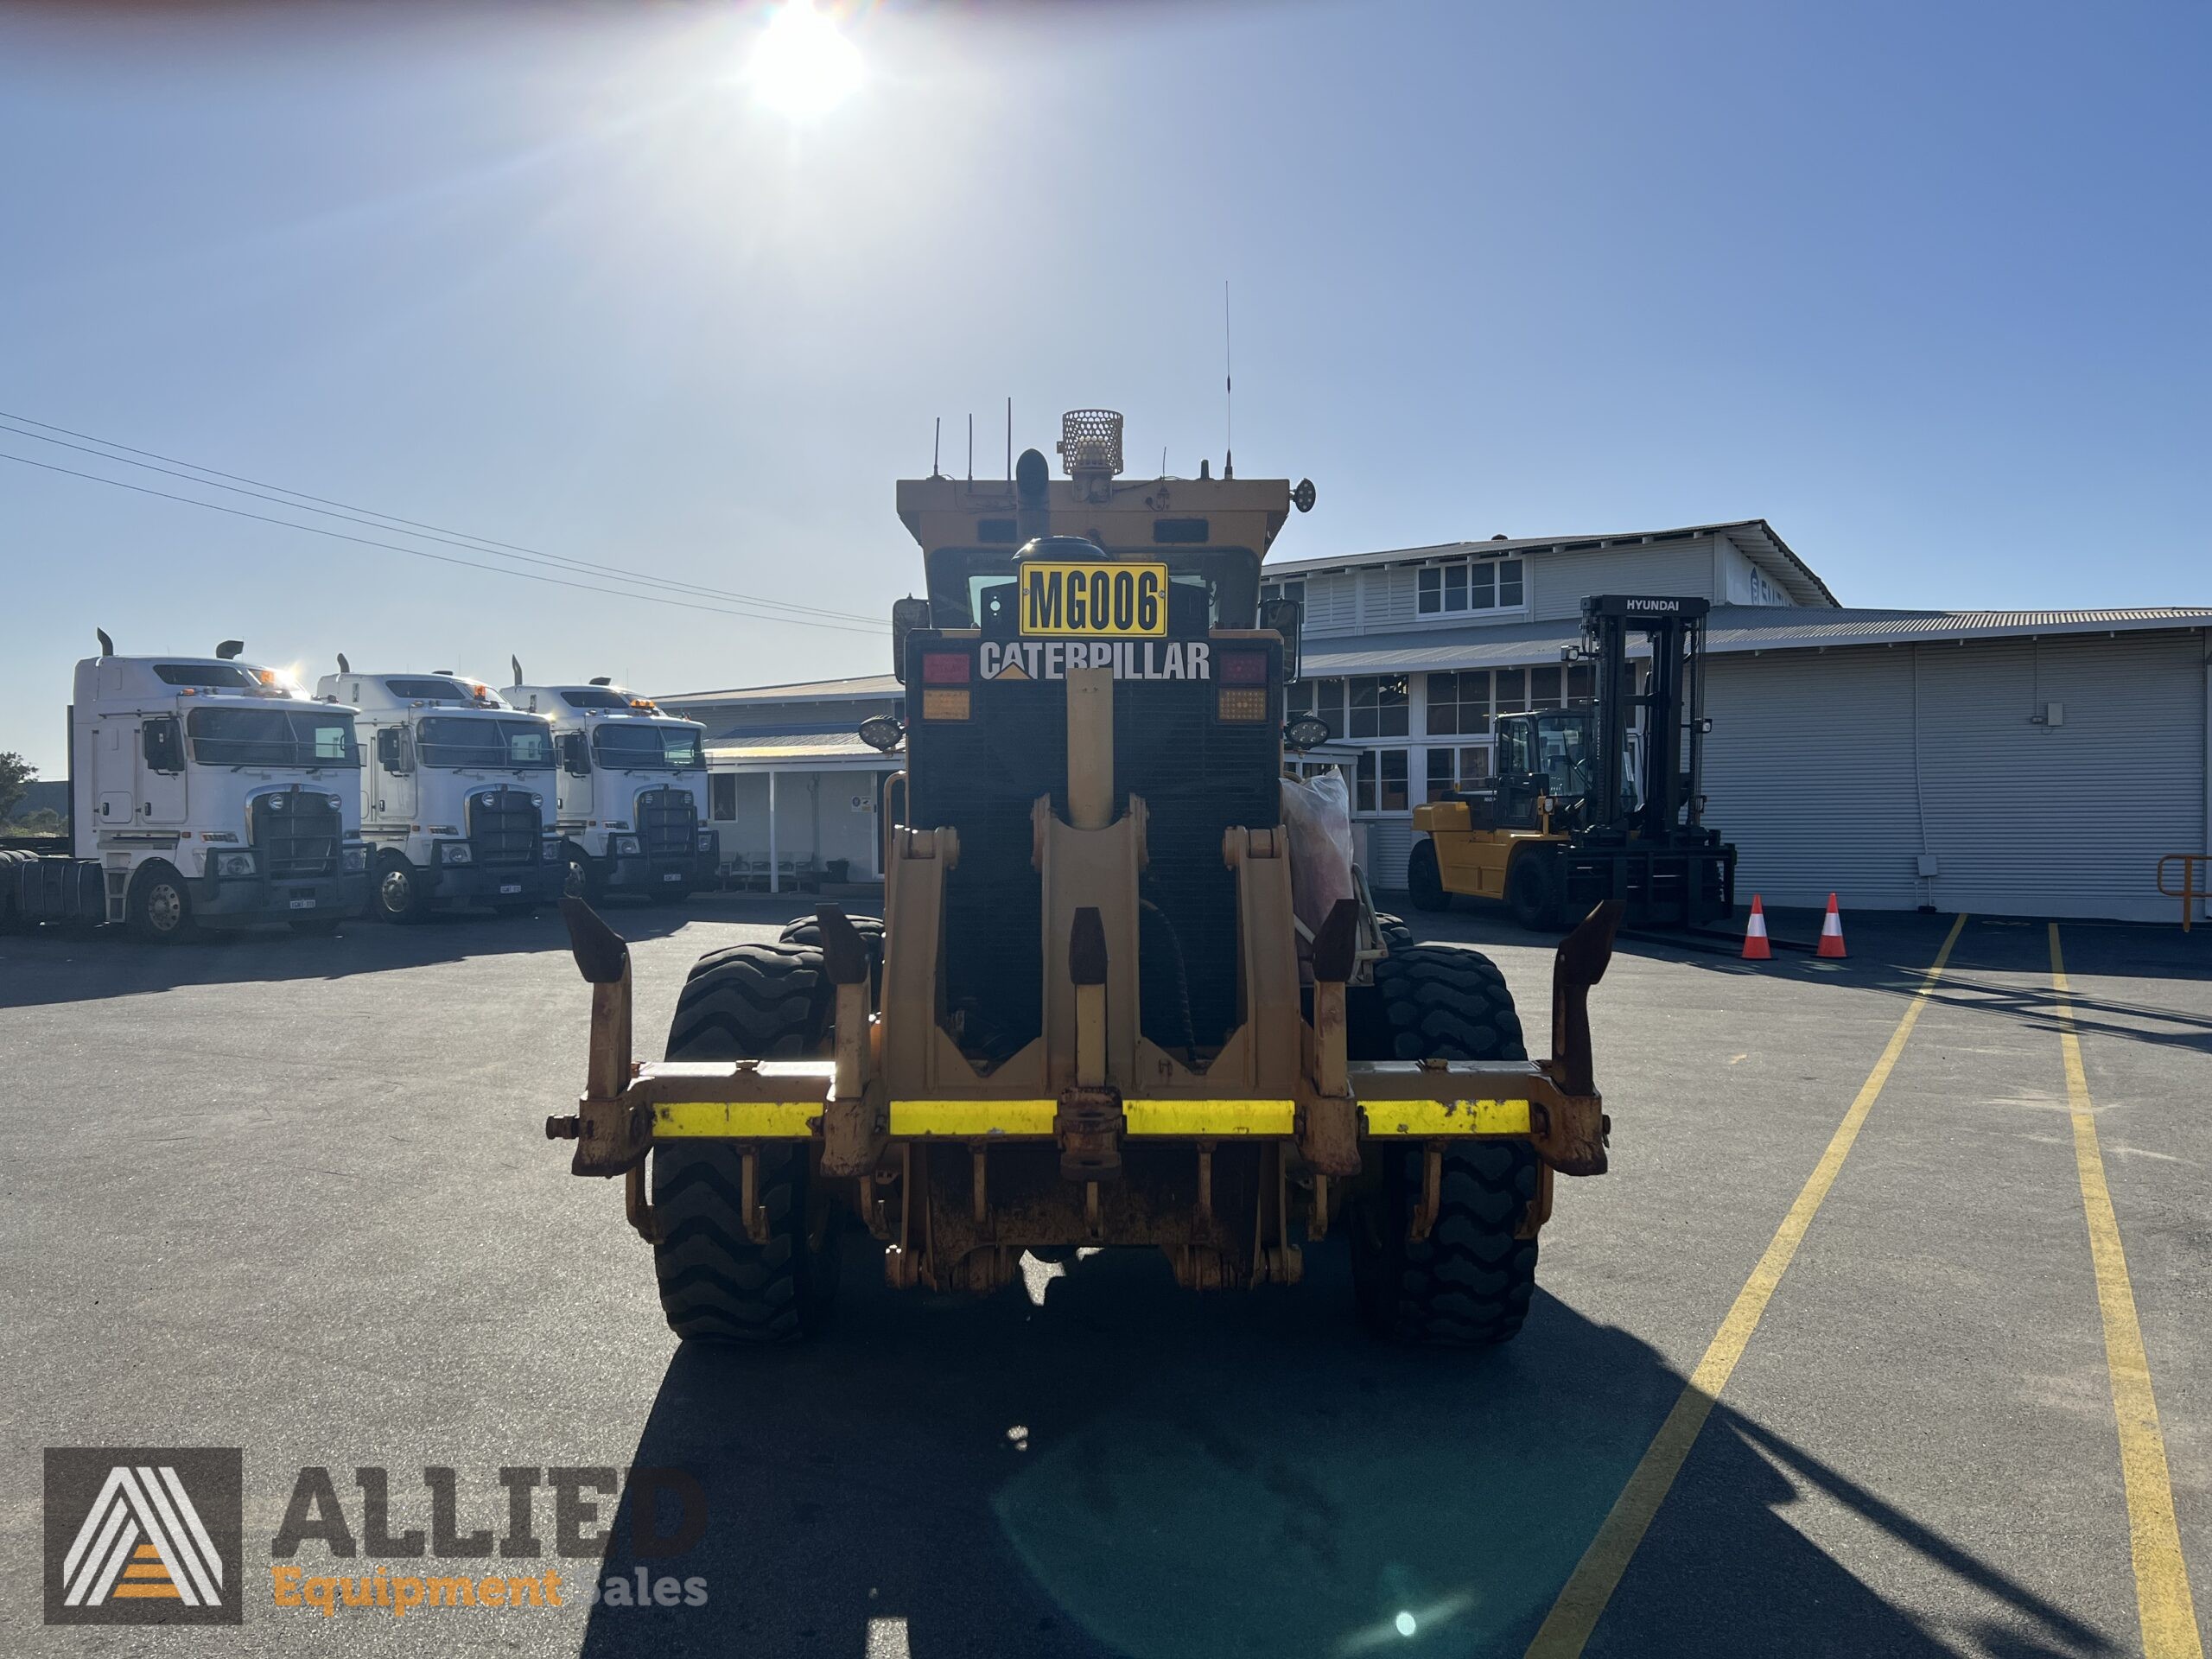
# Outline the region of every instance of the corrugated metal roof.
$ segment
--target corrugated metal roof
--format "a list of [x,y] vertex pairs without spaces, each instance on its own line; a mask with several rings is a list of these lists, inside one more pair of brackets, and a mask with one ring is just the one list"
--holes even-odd
[[853,734],[753,733],[709,741],[705,748],[710,764],[759,769],[772,764],[802,767],[853,762],[873,762],[895,766],[899,762],[868,747]]
[[[2212,609],[2178,607],[2050,612],[1961,612],[1715,606],[1709,615],[1707,645],[1713,653],[1798,650],[1927,641],[2212,627]],[[1563,648],[1580,641],[1579,624],[1558,623],[1421,629],[1306,643],[1302,671],[1309,677],[1509,666],[1557,661]]]
[[1639,546],[1667,543],[1713,535],[1726,535],[1748,556],[1773,574],[1790,597],[1803,606],[1834,607],[1838,601],[1823,581],[1802,561],[1764,518],[1661,530],[1592,535],[1493,538],[1339,556],[1268,561],[1264,568],[1270,577],[1466,556],[1585,550],[1603,548],[1629,550]]

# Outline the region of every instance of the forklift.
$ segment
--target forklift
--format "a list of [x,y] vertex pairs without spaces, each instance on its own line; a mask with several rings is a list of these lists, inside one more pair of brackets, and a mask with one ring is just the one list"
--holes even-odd
[[[1594,699],[1560,709],[1509,715],[1497,720],[1493,787],[1456,793],[1415,808],[1408,885],[1415,909],[1440,912],[1456,893],[1504,901],[1519,925],[1535,931],[1567,927],[1607,900],[1622,902],[1630,925],[1698,928],[1732,914],[1737,849],[1702,823],[1701,743],[1712,723],[1703,712],[1704,634],[1710,601],[1696,597],[1597,595],[1582,601],[1583,637],[1566,655],[1594,664]],[[1642,678],[1628,652],[1632,636],[1649,641],[1649,661]]]

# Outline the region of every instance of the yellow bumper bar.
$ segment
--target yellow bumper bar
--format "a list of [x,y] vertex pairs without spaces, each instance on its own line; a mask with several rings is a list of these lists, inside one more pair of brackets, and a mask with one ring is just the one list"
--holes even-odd
[[[1295,1131],[1295,1102],[1287,1099],[1128,1099],[1122,1103],[1128,1138],[1230,1139],[1241,1137],[1290,1138]],[[889,1106],[888,1133],[892,1139],[1052,1139],[1058,1102],[1051,1099],[994,1100],[894,1100]],[[655,1139],[807,1140],[817,1132],[822,1108],[818,1103],[787,1102],[663,1102],[652,1106]],[[1531,1131],[1529,1102],[1522,1100],[1389,1100],[1362,1106],[1363,1128],[1370,1137],[1527,1136]]]

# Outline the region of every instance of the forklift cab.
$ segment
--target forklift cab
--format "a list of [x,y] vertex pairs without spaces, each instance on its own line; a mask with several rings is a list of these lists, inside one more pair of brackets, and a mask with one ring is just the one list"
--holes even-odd
[[1553,827],[1563,827],[1591,791],[1594,734],[1591,709],[1575,709],[1506,716],[1497,721],[1494,825],[1504,829],[1540,829],[1540,801],[1551,799]]

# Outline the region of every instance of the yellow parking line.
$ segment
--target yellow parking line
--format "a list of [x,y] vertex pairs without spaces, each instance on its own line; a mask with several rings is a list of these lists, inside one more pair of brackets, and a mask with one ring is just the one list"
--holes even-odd
[[2049,926],[2051,976],[2068,1089],[2075,1150],[2093,1258],[2129,1514],[2132,1554],[2145,1659],[2202,1659],[2202,1645],[2171,1496],[2169,1466],[2129,1275],[2106,1176],[2072,1011],[2058,925]]
[[1528,1649],[1530,1659],[1572,1659],[1581,1653],[1738,1360],[1898,1059],[1967,919],[1959,915],[1878,1059],[1668,1416],[1567,1582]]

